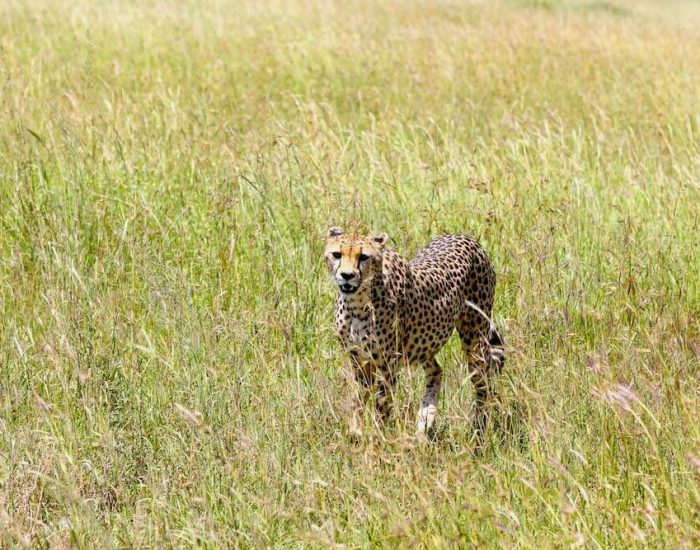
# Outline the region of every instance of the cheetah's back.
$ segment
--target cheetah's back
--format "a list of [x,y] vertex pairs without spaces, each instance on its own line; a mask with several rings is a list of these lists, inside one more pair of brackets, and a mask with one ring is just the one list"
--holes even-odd
[[446,235],[433,240],[409,262],[412,284],[407,293],[404,311],[404,348],[409,361],[421,362],[432,358],[439,351],[470,307],[469,303],[474,304],[488,316],[491,312],[495,287],[495,273],[483,249],[473,238],[463,235]]

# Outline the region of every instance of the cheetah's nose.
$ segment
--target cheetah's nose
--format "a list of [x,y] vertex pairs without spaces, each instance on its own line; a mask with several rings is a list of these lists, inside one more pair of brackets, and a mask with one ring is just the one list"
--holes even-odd
[[347,281],[351,280],[354,276],[354,274],[353,273],[341,272],[340,274],[343,279]]

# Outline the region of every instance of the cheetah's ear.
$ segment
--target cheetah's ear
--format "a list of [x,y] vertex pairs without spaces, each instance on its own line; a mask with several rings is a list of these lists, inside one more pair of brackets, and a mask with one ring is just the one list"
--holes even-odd
[[327,234],[327,238],[337,237],[343,234],[343,230],[339,227],[332,227],[328,229]]
[[389,238],[388,234],[386,233],[382,233],[378,235],[377,235],[372,238],[373,241],[380,249],[384,247],[384,245],[388,242]]

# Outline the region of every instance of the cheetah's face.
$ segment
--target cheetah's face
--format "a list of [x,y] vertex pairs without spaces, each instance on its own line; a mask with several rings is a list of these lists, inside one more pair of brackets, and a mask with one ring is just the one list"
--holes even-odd
[[352,294],[364,286],[368,286],[376,274],[381,275],[382,267],[382,255],[384,246],[388,239],[388,235],[384,233],[373,237],[356,234],[345,234],[340,228],[334,227],[328,230],[325,251],[325,260],[333,282],[337,285],[341,293]]

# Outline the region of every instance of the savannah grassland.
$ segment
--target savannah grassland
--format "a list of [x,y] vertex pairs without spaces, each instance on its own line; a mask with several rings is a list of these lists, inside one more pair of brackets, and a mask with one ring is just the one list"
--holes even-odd
[[[700,6],[690,1],[314,1],[0,1],[0,547],[242,546],[451,547],[698,547],[700,539]],[[477,235],[492,256],[499,279],[494,316],[510,346],[506,372],[499,380],[485,449],[476,455],[470,424],[472,390],[456,337],[438,357],[447,370],[437,442],[418,446],[411,437],[422,373],[406,369],[399,381],[395,421],[383,435],[368,424],[368,440],[352,446],[344,434],[347,386],[343,358],[331,330],[333,292],[321,261],[324,231],[330,225],[390,233],[394,247],[410,256],[433,236],[452,231]]]

